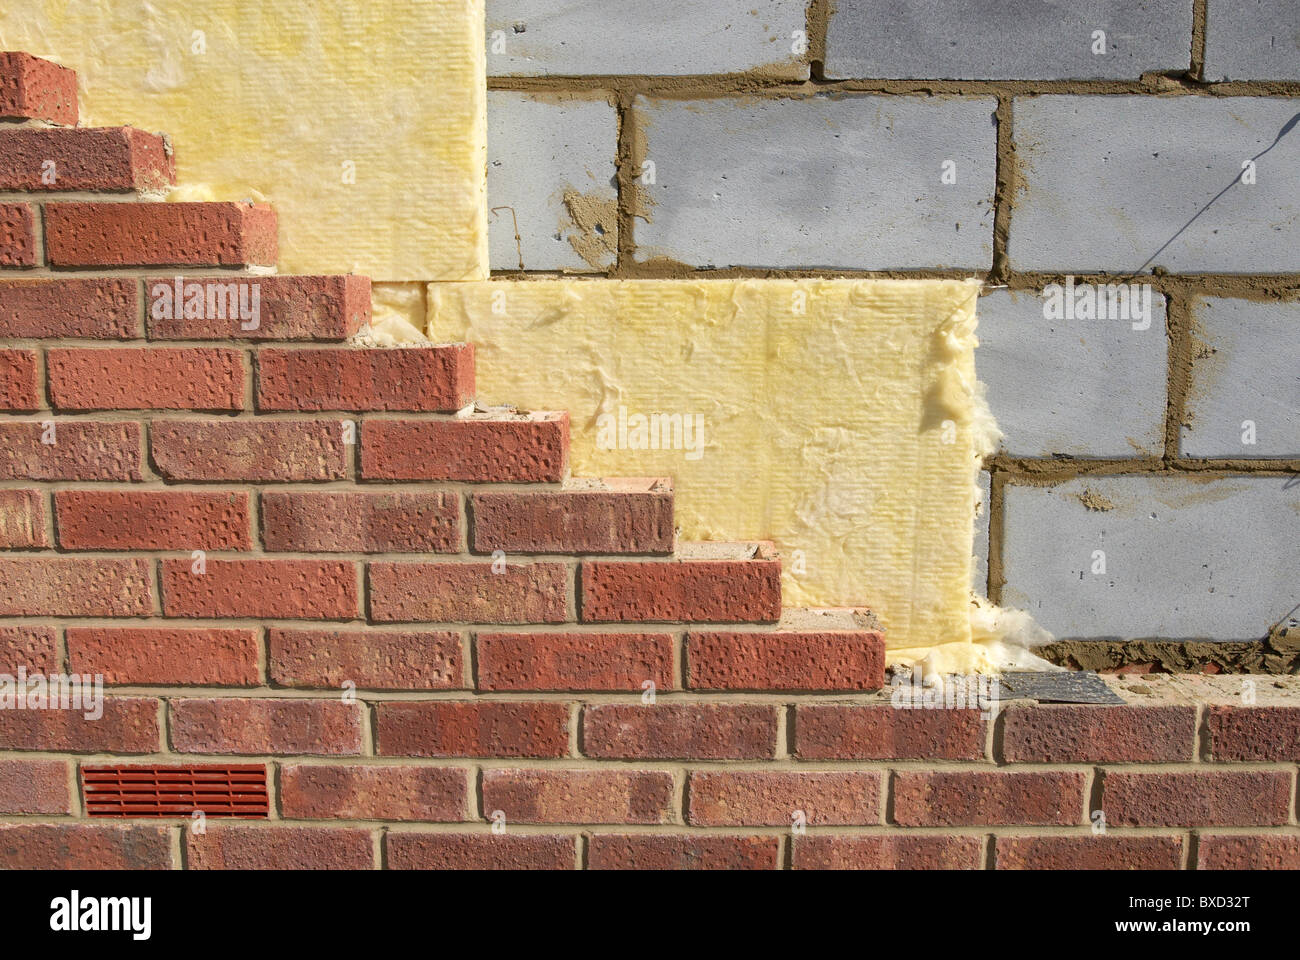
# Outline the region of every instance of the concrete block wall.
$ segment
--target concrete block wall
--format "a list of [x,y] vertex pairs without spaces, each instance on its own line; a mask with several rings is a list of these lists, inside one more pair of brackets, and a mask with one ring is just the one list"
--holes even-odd
[[[1023,606],[1063,641],[1048,651],[1063,662],[1119,667],[1118,649],[1152,667],[1259,664],[1259,644],[1275,652],[1300,601],[1300,382],[1300,47],[1300,8],[1290,0],[1089,0],[1063,5],[1030,0],[790,0],[642,5],[489,0],[487,36],[492,157],[510,167],[508,187],[490,184],[490,201],[520,210],[518,247],[498,221],[493,264],[502,272],[536,273],[571,272],[614,276],[981,276],[986,282],[977,365],[1006,438],[981,479],[988,493],[978,539],[977,585],[996,601]],[[568,215],[564,196],[610,188],[614,194],[616,237],[591,257],[591,208],[609,209],[609,192],[589,202],[586,226]],[[1133,284],[1140,317],[1106,301],[1107,285]],[[1199,660],[1179,660],[1162,641],[1204,641]],[[1093,573],[1092,550],[1107,550],[1106,574]],[[1101,288],[1102,310],[1081,305]]]

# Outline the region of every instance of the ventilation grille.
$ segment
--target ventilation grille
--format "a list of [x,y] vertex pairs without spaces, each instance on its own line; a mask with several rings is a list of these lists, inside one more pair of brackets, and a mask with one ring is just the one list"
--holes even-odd
[[266,818],[268,813],[267,776],[265,767],[260,765],[203,766],[88,766],[81,769],[87,815],[94,817],[190,817],[196,809],[211,817],[241,817]]

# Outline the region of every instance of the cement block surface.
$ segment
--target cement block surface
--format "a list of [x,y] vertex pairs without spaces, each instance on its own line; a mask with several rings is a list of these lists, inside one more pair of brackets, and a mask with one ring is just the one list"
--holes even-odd
[[[613,107],[600,100],[545,100],[512,91],[488,91],[488,208],[513,207],[520,232],[523,262],[527,270],[602,271],[614,261],[617,248],[617,197],[614,161],[617,145],[617,118]],[[520,255],[515,239],[515,223],[508,209],[489,210],[490,265],[493,270],[518,270]]]
[[[1055,319],[1055,302],[1035,292],[996,290],[979,300],[979,346],[976,355],[977,376],[987,387],[988,402],[1004,435],[1000,451],[1016,457],[1050,457],[1058,454],[1094,458],[1129,458],[1137,456],[1158,456],[1163,452],[1167,370],[1167,344],[1164,297],[1134,283],[1139,290],[1130,303],[1150,305],[1144,319],[1113,317],[1097,319]],[[1073,290],[1060,284],[1061,303],[1067,297],[1097,296],[1098,287],[1081,285]]]
[[1211,97],[1047,96],[1014,100],[1013,125],[1022,188],[1011,215],[1008,254],[1014,269],[1060,272],[1102,271],[1133,272],[1146,263],[1180,273],[1275,273],[1300,271],[1300,132],[1287,125],[1300,114],[1300,103],[1284,98]]
[[892,0],[837,0],[828,30],[825,69],[827,78],[1012,79],[1137,79],[1143,72],[1187,70],[1191,64],[1192,0],[1067,0]]
[[1182,430],[1181,451],[1184,456],[1219,458],[1300,458],[1300,302],[1270,303],[1232,299],[1210,298],[1199,301],[1194,308],[1195,318],[1192,377],[1186,400],[1187,421]]
[[635,224],[639,260],[662,256],[695,266],[812,267],[875,269],[939,268],[987,269],[991,265],[996,134],[993,99],[856,96],[805,99],[637,100],[635,106],[656,181],[643,187],[650,202],[650,222]]
[[1208,479],[1173,476],[1112,476],[1080,478],[1054,487],[1009,486],[1005,488],[1002,605],[1023,608],[1059,639],[1165,639],[1259,640],[1300,601],[1300,486],[1278,477]]

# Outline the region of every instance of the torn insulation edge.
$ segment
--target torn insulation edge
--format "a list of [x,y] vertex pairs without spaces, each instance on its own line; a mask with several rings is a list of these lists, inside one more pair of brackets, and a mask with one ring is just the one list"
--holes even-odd
[[371,288],[371,322],[348,341],[356,346],[373,347],[396,347],[431,343],[424,330],[426,319],[425,284],[418,282],[374,282]]

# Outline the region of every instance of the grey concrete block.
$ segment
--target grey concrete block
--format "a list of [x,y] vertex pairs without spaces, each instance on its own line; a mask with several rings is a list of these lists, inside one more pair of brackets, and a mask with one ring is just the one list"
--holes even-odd
[[991,474],[987,471],[981,471],[978,478],[980,501],[977,508],[974,545],[973,549],[974,559],[971,589],[981,597],[987,596],[991,490]]
[[1300,5],[1294,0],[1209,0],[1206,30],[1206,52],[1204,72],[1206,80],[1300,80]]
[[[1297,101],[1279,98],[1211,97],[1048,96],[1014,100],[1013,126],[1023,189],[1011,214],[1008,254],[1015,269],[1060,272],[1105,271],[1132,272],[1147,262],[1177,272],[1271,273],[1300,271],[1300,132],[1285,125],[1300,113]],[[1244,161],[1254,160],[1254,184],[1245,183]]]
[[658,76],[719,74],[757,71],[765,75],[801,79],[808,78],[805,0],[565,0],[488,0],[486,15],[487,67],[489,76],[647,75]]
[[1167,476],[1084,477],[1052,488],[1007,487],[1004,492],[1003,568],[1006,580],[1001,603],[1028,610],[1042,626],[1060,638],[1259,640],[1300,601],[1300,484],[1286,490],[1286,479],[1273,477],[1214,479]]
[[1187,422],[1182,431],[1181,451],[1184,456],[1219,458],[1300,458],[1300,303],[1266,303],[1214,298],[1203,300],[1194,307],[1196,321],[1192,378],[1186,401]]
[[[488,207],[511,206],[518,221],[524,266],[531,270],[597,271],[611,265],[617,253],[617,196],[614,161],[617,148],[617,118],[614,108],[604,101],[546,100],[511,91],[488,92]],[[519,256],[511,210],[499,209],[489,214],[490,267],[495,270],[518,269]]]
[[[656,182],[646,186],[652,221],[635,225],[639,260],[660,256],[697,266],[986,269],[991,265],[996,142],[993,99],[844,96],[805,99],[637,100],[635,105]],[[955,172],[956,183],[943,183],[945,170]]]
[[1143,72],[1189,69],[1192,31],[1192,0],[966,0],[836,0],[828,31],[825,72],[829,78],[1012,79],[1138,78]]
[[[980,345],[976,352],[976,372],[987,388],[989,404],[1004,434],[1001,451],[1016,457],[1050,457],[1057,454],[1095,458],[1158,456],[1163,452],[1167,370],[1167,344],[1164,297],[1137,282],[1129,286],[1132,306],[1126,317],[1109,309],[1105,287],[1060,285],[1052,298],[1031,292],[993,291],[978,302]],[[1097,298],[1107,319],[1057,319],[1066,296]]]

